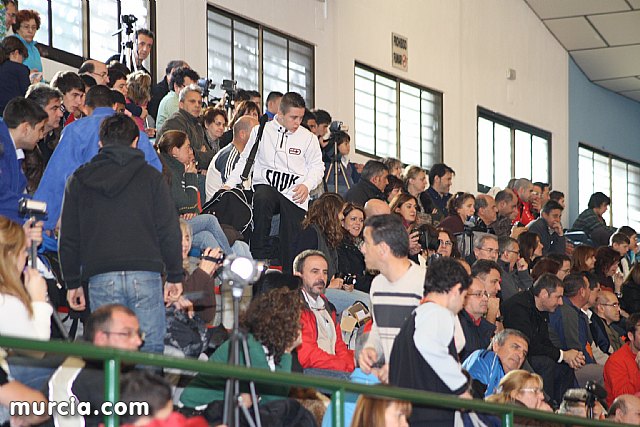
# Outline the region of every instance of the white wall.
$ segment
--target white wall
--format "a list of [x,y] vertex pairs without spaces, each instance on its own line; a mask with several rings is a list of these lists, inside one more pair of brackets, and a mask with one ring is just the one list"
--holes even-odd
[[[444,93],[444,161],[458,171],[453,189],[475,190],[477,178],[476,155],[476,110],[478,105],[551,132],[552,136],[552,175],[554,188],[568,189],[568,55],[522,0],[327,0],[325,18],[325,2],[318,0],[211,0],[212,4],[301,39],[316,46],[316,107],[326,109],[353,128],[354,110],[353,66],[355,60]],[[157,0],[156,13],[158,76],[163,74],[166,63],[171,59],[182,58],[203,75],[207,68],[206,0]],[[409,38],[409,71],[405,73],[391,67],[391,35],[393,31]],[[514,82],[506,79],[507,68],[516,69],[517,78]]]

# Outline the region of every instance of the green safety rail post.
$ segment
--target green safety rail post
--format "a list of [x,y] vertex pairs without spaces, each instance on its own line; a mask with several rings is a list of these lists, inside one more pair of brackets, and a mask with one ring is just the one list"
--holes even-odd
[[[105,366],[105,400],[106,400],[114,404],[119,401],[119,395],[120,373],[121,363],[119,358],[113,357],[115,358],[106,359],[104,364]],[[113,410],[113,405],[111,409],[111,414],[105,417],[105,427],[118,427],[119,423],[118,416]]]
[[[570,416],[535,410],[519,406],[489,403],[482,400],[461,399],[455,396],[395,387],[385,387],[360,384],[344,381],[293,373],[272,372],[265,370],[190,359],[183,359],[148,353],[124,351],[111,348],[97,347],[87,343],[71,343],[60,341],[39,341],[8,337],[0,337],[0,347],[27,350],[33,350],[98,360],[107,361],[105,380],[107,398],[116,400],[119,383],[118,371],[121,363],[164,367],[197,372],[225,378],[233,377],[243,381],[293,386],[320,388],[334,391],[333,401],[337,405],[333,422],[338,423],[344,420],[343,412],[344,398],[346,392],[407,401],[418,404],[455,409],[461,409],[497,415],[503,420],[504,426],[511,427],[516,416],[559,424],[590,427],[620,427],[622,424]],[[118,427],[118,418],[112,418],[107,426]]]

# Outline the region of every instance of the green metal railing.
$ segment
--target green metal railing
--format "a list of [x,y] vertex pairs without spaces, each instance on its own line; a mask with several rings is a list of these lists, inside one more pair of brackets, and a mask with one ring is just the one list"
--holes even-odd
[[[71,343],[60,341],[50,341],[46,342],[7,337],[0,337],[0,347],[25,350],[33,350],[105,361],[105,400],[114,403],[118,401],[120,367],[123,362],[134,364],[164,367],[208,374],[225,378],[231,377],[246,381],[252,380],[258,383],[266,383],[291,386],[321,388],[333,391],[333,426],[341,427],[345,424],[344,413],[344,400],[346,392],[410,401],[415,404],[422,404],[455,409],[466,409],[501,416],[503,427],[513,427],[515,416],[562,424],[580,426],[621,426],[614,423],[562,415],[509,405],[492,404],[479,400],[469,400],[435,393],[392,387],[371,386],[326,378],[290,373],[273,372],[252,368],[240,367],[217,363],[200,361],[193,359],[183,359],[139,352],[132,352],[94,346],[86,343]],[[106,427],[115,427],[119,425],[116,415],[105,417]]]

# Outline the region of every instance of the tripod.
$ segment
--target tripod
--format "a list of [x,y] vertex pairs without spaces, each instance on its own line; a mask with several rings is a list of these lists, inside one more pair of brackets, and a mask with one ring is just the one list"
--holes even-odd
[[[257,395],[255,389],[255,384],[252,380],[249,383],[252,407],[254,411],[255,424],[248,410],[244,405],[240,392],[240,380],[234,378],[230,378],[226,380],[225,390],[223,424],[236,427],[239,426],[240,416],[240,410],[251,427],[261,427]],[[240,346],[242,346],[245,367],[251,366],[246,334],[239,329],[239,306],[243,291],[243,286],[235,281],[228,279],[224,281],[231,286],[233,303],[233,325],[229,348],[228,363],[236,366],[240,366]]]
[[129,67],[132,72],[139,69],[134,55],[137,54],[137,49],[134,50],[135,45],[137,44],[137,40],[134,36],[134,24],[137,19],[132,15],[125,15],[122,22],[126,27],[122,27],[116,32],[111,35],[114,36],[123,33],[124,31],[125,35],[122,40],[119,53],[119,62]]

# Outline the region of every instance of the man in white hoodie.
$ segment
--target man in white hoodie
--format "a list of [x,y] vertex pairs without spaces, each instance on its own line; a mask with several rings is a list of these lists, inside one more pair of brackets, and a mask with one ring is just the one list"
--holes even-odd
[[[320,147],[316,136],[305,128],[300,126],[305,112],[305,101],[298,93],[288,92],[282,98],[278,112],[272,121],[266,124],[255,158],[252,176],[253,189],[254,228],[251,240],[251,252],[256,259],[267,259],[278,258],[285,272],[291,272],[294,255],[291,249],[294,237],[300,232],[300,225],[308,209],[309,191],[317,186],[323,178],[324,168]],[[257,125],[252,131],[250,138],[236,166],[226,182],[226,186],[235,187],[241,183],[241,175],[255,142],[259,127]],[[280,213],[279,250],[270,247],[269,238],[272,216]]]

